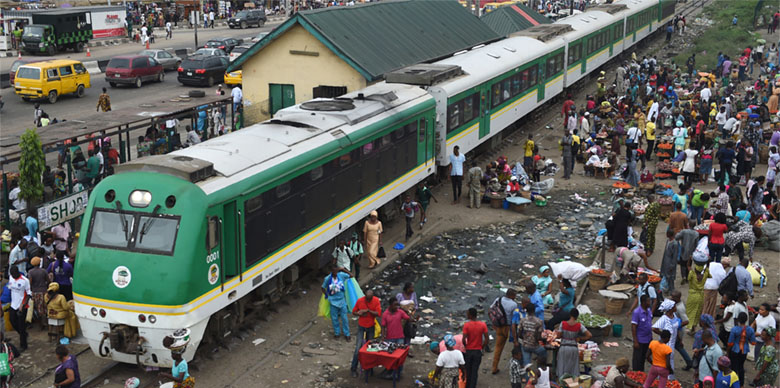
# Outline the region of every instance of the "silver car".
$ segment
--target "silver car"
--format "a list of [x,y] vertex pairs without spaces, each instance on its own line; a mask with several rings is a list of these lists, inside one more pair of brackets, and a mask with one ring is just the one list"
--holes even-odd
[[148,50],[142,50],[138,55],[145,55],[150,57],[154,59],[161,64],[164,70],[177,70],[181,63],[182,59],[179,57],[172,54],[165,50],[159,49],[150,49]]
[[200,55],[209,56],[220,56],[227,57],[228,55],[226,52],[221,49],[217,48],[200,48],[194,53],[190,56]]

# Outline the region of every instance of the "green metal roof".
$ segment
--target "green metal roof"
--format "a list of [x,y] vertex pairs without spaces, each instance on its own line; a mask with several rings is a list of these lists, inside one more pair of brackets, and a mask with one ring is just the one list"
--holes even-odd
[[520,31],[539,24],[551,24],[551,20],[528,7],[520,3],[509,6],[503,6],[482,16],[481,19],[484,23],[501,36],[508,36],[513,33]]
[[241,67],[244,62],[286,31],[298,23],[370,81],[381,79],[384,73],[418,63],[431,61],[477,45],[497,40],[501,37],[455,0],[392,0],[353,6],[326,8],[300,12],[279,26],[235,60],[227,70],[232,71]]

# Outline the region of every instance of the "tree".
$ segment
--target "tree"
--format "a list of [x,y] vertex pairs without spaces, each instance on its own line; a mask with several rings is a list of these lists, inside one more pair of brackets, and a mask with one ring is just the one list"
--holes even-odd
[[39,136],[35,129],[28,129],[21,137],[20,147],[21,151],[21,157],[19,165],[20,173],[19,184],[20,192],[19,196],[27,202],[28,208],[32,207],[33,203],[43,198],[44,190],[44,186],[42,180],[42,176],[45,166],[45,159]]

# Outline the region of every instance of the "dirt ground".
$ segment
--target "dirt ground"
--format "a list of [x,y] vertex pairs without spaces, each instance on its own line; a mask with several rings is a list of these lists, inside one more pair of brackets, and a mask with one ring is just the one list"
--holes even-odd
[[[609,208],[594,207],[595,202],[609,203],[611,180],[584,177],[580,163],[570,181],[561,180],[562,171],[557,174],[549,205],[545,208],[530,207],[522,213],[490,208],[486,203],[481,209],[467,209],[464,201],[453,206],[451,189],[447,181],[432,189],[439,201],[428,208],[428,222],[423,230],[417,230],[402,252],[387,250],[389,258],[374,270],[362,269],[361,284],[381,287],[387,293],[399,291],[405,272],[417,271],[412,278],[428,273],[429,264],[423,265],[406,254],[419,248],[434,245],[443,238],[471,233],[475,235],[487,233],[496,228],[516,228],[531,234],[528,245],[518,247],[513,266],[493,268],[508,285],[525,277],[523,264],[538,265],[549,259],[553,260],[568,256],[589,266],[591,254],[586,248],[592,241],[592,228],[602,226]],[[301,285],[301,290],[296,296],[285,299],[254,330],[239,333],[227,348],[213,354],[211,359],[192,363],[192,373],[199,387],[390,387],[392,382],[370,376],[368,383],[351,377],[349,369],[355,343],[333,339],[330,321],[316,316],[320,292],[321,276]],[[561,128],[560,105],[554,105],[533,122],[526,123],[522,129],[506,139],[497,152],[479,158],[480,166],[500,155],[506,155],[509,160],[522,160],[522,141],[530,131],[544,155],[561,164],[557,143],[560,131],[544,129],[548,126]],[[34,388],[50,387],[53,380],[51,372],[35,382],[31,380],[57,364],[53,356],[53,345],[45,345],[45,334],[35,329],[32,336],[31,350],[15,362],[18,375],[17,381]],[[466,287],[455,281],[461,269],[455,268],[452,282],[438,286],[447,292],[436,296],[442,306],[423,304],[420,309],[431,308],[436,324],[419,330],[419,334],[431,337],[448,325],[456,332],[466,317],[439,316],[438,310],[464,311],[471,305],[461,298]],[[413,345],[398,387],[413,387],[417,379],[424,381],[429,371],[434,368],[435,356],[427,350],[428,345]],[[748,302],[752,306],[777,300],[776,286],[780,272],[780,257],[779,253],[757,248],[755,259],[766,266],[769,287],[756,290],[756,297]],[[154,371],[142,371],[132,366],[119,366],[97,379],[92,386],[121,387],[125,379],[133,375],[142,379],[142,387],[154,387],[159,380]],[[623,324],[623,338],[607,338],[620,346],[612,348],[601,347],[601,354],[594,364],[609,364],[619,357],[630,355],[631,343],[629,325],[626,306],[620,315],[610,317],[614,324]],[[483,355],[479,380],[479,387],[509,387],[508,369],[509,350],[505,349],[501,359],[501,373],[492,376],[489,372],[493,353]],[[111,363],[95,358],[88,350],[79,357],[82,380],[101,374]],[[559,217],[577,233],[561,234],[563,241],[543,241],[551,249],[542,251],[541,241],[548,228],[561,228],[555,221]],[[392,246],[391,242],[403,242],[404,223],[398,221],[385,225],[386,248]],[[581,300],[596,313],[604,315],[603,298],[588,289]],[[577,212],[569,195],[575,193],[594,199],[582,213]],[[476,287],[468,297],[495,298],[496,290],[492,287]],[[679,371],[677,375],[685,387],[692,387],[692,372]],[[640,56],[658,50],[662,37],[636,53]],[[657,228],[656,247],[662,247],[666,225],[662,221]],[[659,267],[663,249],[658,248],[650,258],[651,267]],[[586,93],[592,92],[592,84],[575,93],[575,101],[581,104]],[[584,228],[585,212],[597,213],[592,226]],[[755,372],[752,363],[746,363],[747,377],[751,380]],[[358,322],[354,319],[349,323],[354,334]],[[689,349],[692,342],[686,335],[685,344]],[[760,164],[756,171],[765,171],[766,165]],[[687,286],[678,287],[687,297]],[[677,355],[676,365],[683,365],[681,358]],[[8,333],[12,341],[17,338],[15,333]],[[530,275],[536,269],[524,269]]]

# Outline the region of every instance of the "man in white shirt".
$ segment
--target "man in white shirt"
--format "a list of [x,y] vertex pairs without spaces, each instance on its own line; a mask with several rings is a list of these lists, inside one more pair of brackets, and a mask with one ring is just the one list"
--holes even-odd
[[10,321],[14,329],[20,335],[20,350],[24,352],[27,348],[26,315],[27,315],[28,301],[32,294],[31,291],[29,280],[20,273],[17,267],[13,266],[10,270],[10,278],[7,285],[11,293]]
[[635,126],[633,126],[628,129],[626,136],[626,141],[627,155],[630,154],[631,147],[641,147],[641,139],[642,131],[638,129],[639,128]]
[[707,88],[706,86],[701,90],[700,95],[700,97],[702,101],[708,105],[709,104],[709,100],[711,96],[711,91],[708,86]]
[[145,43],[147,39],[148,35],[148,29],[146,25],[143,25],[141,29],[141,43]]
[[656,123],[658,117],[659,109],[659,103],[656,101],[654,101],[647,113],[647,121],[650,122]]
[[54,238],[54,245],[55,251],[61,251],[68,255],[68,241],[70,233],[70,225],[66,222],[57,225],[52,228],[52,234]]
[[15,211],[25,211],[27,206],[26,205],[26,201],[20,197],[21,189],[15,181],[12,188],[9,193],[9,199]]
[[726,113],[726,108],[722,106],[721,105],[719,112],[717,113],[715,118],[717,123],[718,127],[722,134],[722,138],[724,138],[728,137],[728,135],[724,130],[725,125],[727,121],[728,117]]
[[735,117],[731,116],[733,117],[728,118],[725,123],[723,129],[723,131],[733,136],[734,135],[738,133],[739,129],[738,121]]
[[465,162],[465,155],[460,154],[459,150],[459,146],[456,145],[453,149],[453,153],[450,157],[450,164],[449,168],[453,191],[453,204],[458,203],[461,193],[463,174],[463,166]]
[[589,114],[589,112],[585,112],[581,118],[580,123],[580,129],[584,136],[587,136],[590,132],[590,126],[588,118]]
[[166,30],[166,40],[171,39],[172,39],[172,25],[170,21],[168,21],[165,26]]
[[214,26],[215,14],[213,10],[209,12],[209,18],[210,26],[213,30]]
[[238,107],[242,102],[243,94],[240,85],[237,85],[232,89],[231,94],[233,101],[233,107],[234,111],[238,111]]
[[11,251],[9,255],[9,268],[17,268],[18,271],[23,274],[26,274],[26,262],[28,261],[27,257],[26,250],[28,243],[27,239],[22,239]]

